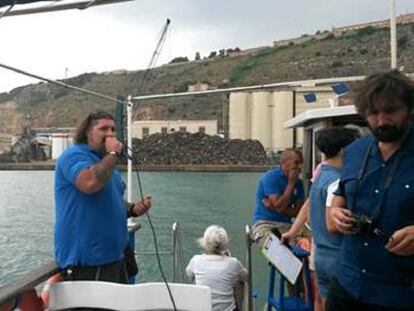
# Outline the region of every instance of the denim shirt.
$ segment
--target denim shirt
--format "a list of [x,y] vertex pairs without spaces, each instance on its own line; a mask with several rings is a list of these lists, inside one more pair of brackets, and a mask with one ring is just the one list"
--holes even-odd
[[[405,227],[414,225],[414,133],[412,130],[401,148],[386,161],[383,160],[374,137],[370,135],[364,137],[350,145],[345,151],[345,159],[342,171],[340,184],[336,194],[343,196],[347,202],[347,207],[354,213],[363,214],[372,218],[378,227],[386,236],[390,236],[396,231]],[[336,271],[336,277],[341,285],[355,298],[366,303],[404,308],[414,308],[414,290],[410,287],[414,279],[414,256],[397,256],[385,249],[387,238],[370,233],[361,233],[353,235],[344,235],[340,251],[338,265]],[[389,183],[387,188],[387,179]]]
[[315,179],[310,192],[310,219],[312,231],[312,235],[318,252],[324,252],[325,255],[329,255],[336,256],[341,244],[342,236],[338,234],[329,234],[327,230],[326,221],[326,204],[328,187],[340,178],[340,169],[327,164],[323,164],[318,175]]

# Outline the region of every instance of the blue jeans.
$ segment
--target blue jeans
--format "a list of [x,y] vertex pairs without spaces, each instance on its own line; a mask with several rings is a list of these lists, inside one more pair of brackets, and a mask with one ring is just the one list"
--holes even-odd
[[407,311],[410,309],[405,309],[375,305],[361,302],[349,294],[339,283],[335,278],[332,278],[330,286],[326,304],[326,311],[352,311],[356,310],[361,311],[401,311],[405,310]]
[[335,265],[337,258],[337,252],[329,252],[321,251],[316,248],[315,251],[315,255],[314,260],[315,264],[315,268],[319,293],[322,298],[326,298],[328,295],[329,288],[332,277],[335,270]]

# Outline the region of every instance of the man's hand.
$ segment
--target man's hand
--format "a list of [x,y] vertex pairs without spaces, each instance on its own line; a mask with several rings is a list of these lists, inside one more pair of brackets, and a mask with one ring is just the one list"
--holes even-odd
[[295,185],[299,177],[300,171],[299,169],[290,169],[288,173],[288,184]]
[[110,136],[109,136],[105,138],[105,151],[109,153],[109,152],[114,151],[118,153],[118,154],[122,152],[123,148],[123,144],[114,137]]
[[385,247],[387,250],[396,255],[403,256],[414,256],[414,226],[407,226],[403,228],[394,232],[394,233]]
[[270,200],[266,197],[263,199],[262,198],[262,203],[265,207],[270,209],[272,206],[272,204]]
[[291,240],[295,235],[292,231],[291,233],[292,230],[288,230],[290,231],[285,232],[281,235],[281,239],[280,240],[281,244],[286,244],[290,242]]
[[145,214],[150,209],[152,204],[151,201],[151,196],[146,196],[148,197],[144,197],[144,199],[136,202],[133,208],[133,212],[137,215],[137,217]]
[[345,208],[339,207],[329,207],[327,210],[327,215],[331,226],[328,226],[328,230],[332,233],[352,234],[356,233],[353,226],[354,220],[352,216],[352,212]]

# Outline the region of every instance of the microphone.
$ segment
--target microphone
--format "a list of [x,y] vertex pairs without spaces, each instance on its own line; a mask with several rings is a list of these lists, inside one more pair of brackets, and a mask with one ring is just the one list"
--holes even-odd
[[[133,157],[132,156],[128,154],[128,150],[129,150],[133,151],[134,150],[126,145],[124,141],[120,140],[117,140],[123,145],[123,149],[122,147],[121,153],[120,151],[119,154],[124,156],[126,158],[132,161],[133,159]],[[106,138],[105,139],[104,137],[103,142],[105,145]]]
[[122,149],[121,154],[124,156],[128,159],[132,161],[133,159],[134,158],[130,155],[128,153],[125,149]]
[[129,156],[128,150],[132,151],[132,152],[134,151],[133,148],[129,147],[128,146],[124,141],[119,141],[122,143],[123,147],[122,152],[121,150],[121,154],[127,158],[128,159],[132,161],[133,159],[133,158],[130,154]]

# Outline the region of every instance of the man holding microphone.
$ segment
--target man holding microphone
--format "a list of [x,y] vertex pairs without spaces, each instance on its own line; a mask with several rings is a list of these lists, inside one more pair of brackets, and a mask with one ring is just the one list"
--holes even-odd
[[126,283],[128,279],[124,257],[124,250],[128,244],[127,221],[127,216],[137,217],[146,213],[151,206],[151,198],[147,197],[133,204],[124,201],[124,184],[119,173],[115,168],[118,158],[124,147],[115,137],[115,124],[113,115],[103,111],[99,111],[90,114],[83,120],[76,132],[73,146],[65,150],[57,161],[55,172],[55,205],[56,211],[55,234],[55,259],[61,269],[65,271],[64,275],[66,280],[96,280]]

